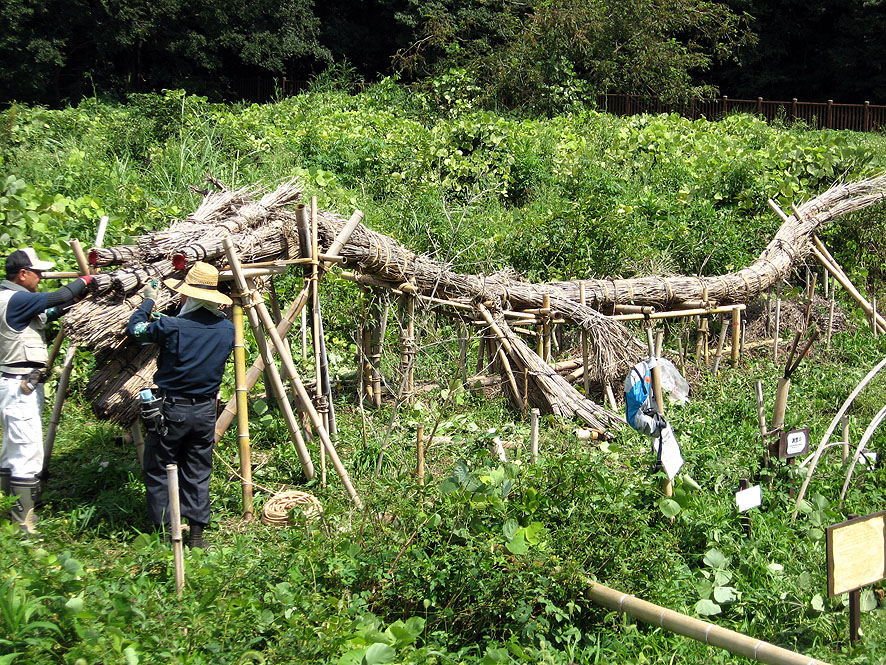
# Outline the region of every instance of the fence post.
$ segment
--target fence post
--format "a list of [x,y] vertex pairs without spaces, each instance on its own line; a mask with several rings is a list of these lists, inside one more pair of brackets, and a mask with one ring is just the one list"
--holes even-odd
[[761,97],[757,97],[757,111],[758,115],[762,115],[762,106],[763,98]]
[[797,102],[798,102],[797,98],[792,98],[792,105],[791,110],[792,118],[792,122],[796,122],[797,118]]
[[829,99],[827,103],[828,104],[827,119],[827,123],[826,127],[829,129],[833,129],[833,100]]
[[866,132],[870,131],[870,102],[865,100],[864,107],[864,131]]
[[625,115],[630,117],[631,113],[631,98],[630,94],[626,94],[628,95],[625,95],[625,108],[626,110]]
[[722,99],[723,105],[723,117],[725,117],[728,113],[728,96],[724,95],[723,95]]

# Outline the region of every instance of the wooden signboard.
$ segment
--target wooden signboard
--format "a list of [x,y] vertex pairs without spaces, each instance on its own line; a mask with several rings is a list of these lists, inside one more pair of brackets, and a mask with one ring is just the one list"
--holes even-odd
[[780,432],[778,451],[778,457],[781,459],[787,459],[806,454],[809,447],[809,428]]
[[828,590],[830,597],[853,591],[886,578],[886,510],[856,518],[826,528]]

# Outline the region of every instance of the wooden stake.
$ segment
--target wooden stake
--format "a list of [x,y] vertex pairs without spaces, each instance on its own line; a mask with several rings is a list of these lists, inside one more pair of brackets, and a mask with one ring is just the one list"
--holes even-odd
[[[288,346],[284,344],[273,325],[266,307],[262,301],[258,301],[254,307],[249,308],[250,323],[254,322],[253,317],[259,318],[267,330],[281,360],[303,403],[318,436],[324,444],[332,462],[350,497],[358,508],[362,509],[363,505],[352,484],[349,475],[342,464],[323,424],[322,419],[313,407],[309,396],[294,365]],[[234,248],[233,241],[229,236],[223,240],[229,264],[237,277],[237,287],[244,293],[247,289],[246,281],[239,272],[239,259]],[[283,400],[284,403],[288,406],[288,400]],[[254,327],[258,328],[258,320]],[[310,459],[306,458],[309,465]]]
[[618,404],[615,397],[611,383],[607,381],[605,384],[605,388],[608,399],[612,410],[617,413],[618,411]]
[[850,459],[850,415],[844,413],[842,417],[842,460],[844,464],[849,463]]
[[461,372],[461,384],[464,386],[467,382],[467,372],[466,368],[468,347],[468,339],[467,327],[462,319],[460,319],[458,324],[459,334],[458,332],[459,354],[459,365]]
[[536,408],[530,409],[531,439],[531,461],[533,464],[537,463],[539,447],[539,419],[540,411]]
[[878,333],[877,316],[878,318],[877,309],[877,301],[876,296],[872,295],[871,300],[871,309],[872,311],[870,319],[871,326],[873,337],[876,338]]
[[243,307],[236,303],[233,307],[233,321],[235,329],[234,351],[235,385],[237,405],[238,435],[238,442],[243,512],[243,519],[249,521],[254,519],[251,448],[248,415],[246,377],[246,358],[243,313]]
[[783,376],[778,379],[775,402],[773,412],[773,418],[770,430],[774,431],[780,430],[783,428],[786,409],[786,405],[790,388],[791,379]]
[[416,440],[417,458],[417,473],[419,485],[423,486],[425,473],[424,469],[425,461],[425,454],[423,437],[424,429],[424,424],[420,422],[417,426]]
[[184,565],[179,492],[179,485],[176,464],[166,464],[168,495],[168,501],[170,512],[171,539],[173,546],[176,595],[180,598],[183,591],[185,578],[184,573]]

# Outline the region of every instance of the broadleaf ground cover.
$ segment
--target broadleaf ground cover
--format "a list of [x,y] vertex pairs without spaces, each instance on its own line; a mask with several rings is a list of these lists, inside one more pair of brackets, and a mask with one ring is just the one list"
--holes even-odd
[[[586,585],[592,580],[833,663],[877,663],[886,658],[881,584],[865,594],[862,643],[849,646],[845,599],[826,597],[824,526],[886,507],[883,467],[864,470],[852,483],[845,504],[837,506],[844,473],[838,455],[824,459],[797,520],[791,520],[794,469],[781,463],[762,473],[752,383],[763,380],[770,414],[780,372],[767,351],[748,354],[738,369],[694,373],[690,404],[668,408],[686,459],[671,499],[662,497],[646,439],[623,430],[605,444],[575,439],[574,424],[543,417],[540,464],[529,463],[529,424],[500,400],[461,387],[455,328],[420,313],[416,378],[445,386],[408,404],[370,410],[354,401],[355,322],[363,316],[362,293],[333,274],[322,284],[327,344],[338,396],[339,449],[368,508],[355,511],[336,482],[306,487],[324,502],[323,518],[285,529],[240,522],[236,438],[229,432],[219,446],[212,486],[215,521],[208,550],[188,553],[186,594],[175,599],[170,549],[146,529],[136,453],[117,442],[118,428],[96,421],[80,393],[89,371],[89,353],[81,352],[58,440],[38,540],[21,540],[9,525],[0,534],[4,571],[0,576],[0,663],[595,663],[746,662],[738,657],[620,617],[589,602]],[[134,97],[121,106],[90,99],[63,111],[13,105],[0,116],[0,233],[5,247],[31,243],[63,268],[75,268],[65,240],[89,241],[102,214],[111,217],[106,244],[117,244],[194,210],[207,172],[232,186],[269,186],[295,176],[324,209],[365,211],[367,225],[469,273],[513,268],[530,280],[668,273],[715,274],[739,268],[756,256],[780,224],[765,202],[773,197],[784,207],[814,196],[838,180],[862,178],[884,169],[883,138],[768,125],[750,116],[691,122],[671,115],[617,119],[588,108],[550,119],[515,118],[473,108],[469,94],[442,99],[385,82],[354,96],[322,90],[264,105],[222,106],[178,92]],[[883,337],[873,338],[841,291],[852,324],[826,347],[819,342],[794,377],[786,424],[820,435],[843,399],[886,351]],[[881,295],[884,208],[857,213],[824,230],[823,239],[857,284]],[[255,398],[250,406],[259,509],[268,489],[304,481],[285,428],[267,399]],[[764,487],[764,504],[752,513],[752,537],[746,539],[733,500],[739,478],[758,478]],[[851,436],[855,442],[881,405],[883,379],[877,379],[852,410]],[[429,474],[421,487],[413,476],[415,431],[420,423],[441,438],[428,449]],[[393,377],[399,362],[394,326],[390,326],[384,368]],[[489,452],[494,436],[514,444],[503,463]],[[291,297],[302,281],[294,276],[278,281],[281,298]],[[563,353],[576,342],[574,331],[562,340]]]

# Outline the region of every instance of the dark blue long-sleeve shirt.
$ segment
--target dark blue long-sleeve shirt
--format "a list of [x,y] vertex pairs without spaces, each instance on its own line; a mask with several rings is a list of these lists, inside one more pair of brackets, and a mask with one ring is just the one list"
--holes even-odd
[[141,327],[136,336],[136,325],[149,321],[154,302],[147,298],[132,315],[127,326],[127,333],[140,340],[157,343],[160,349],[154,383],[169,394],[191,396],[214,396],[219,389],[223,375],[225,363],[233,348],[234,336],[234,327],[232,323],[203,308],[197,309],[182,316],[166,316]]
[[[33,293],[25,291],[16,292],[11,296],[6,313],[6,322],[12,330],[20,331],[27,327],[33,318],[54,307],[58,315],[62,314],[64,308],[73,303],[74,299],[86,288],[86,282],[78,279],[52,292],[45,292]],[[50,316],[50,320],[54,317]]]

